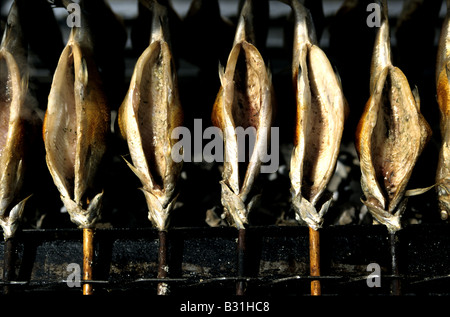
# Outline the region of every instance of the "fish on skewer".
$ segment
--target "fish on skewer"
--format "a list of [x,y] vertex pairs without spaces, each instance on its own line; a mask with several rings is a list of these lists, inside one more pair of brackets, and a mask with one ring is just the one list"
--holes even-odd
[[374,219],[386,226],[390,233],[394,233],[401,229],[401,217],[406,207],[406,188],[414,167],[419,157],[431,135],[431,129],[420,111],[420,100],[417,90],[411,91],[408,81],[403,72],[392,64],[387,3],[386,1],[378,1],[381,8],[381,24],[376,37],[372,59],[370,83],[370,90],[371,94],[357,127],[356,136],[356,149],[359,156],[361,168],[361,185],[365,198],[363,202],[367,207]]
[[449,219],[450,213],[450,150],[449,146],[450,136],[450,1],[447,0],[447,13],[443,23],[439,43],[436,70],[437,99],[440,111],[440,129],[442,140],[437,169],[436,178],[438,201],[441,219],[445,220]]
[[[249,213],[258,201],[259,195],[254,194],[253,188],[261,169],[263,154],[268,145],[275,111],[275,98],[271,74],[255,44],[257,31],[254,27],[253,15],[255,11],[256,1],[247,0],[244,4],[240,15],[233,45],[227,61],[226,69],[220,68],[219,72],[221,85],[214,104],[211,118],[214,125],[223,131],[224,143],[224,168],[221,182],[221,202],[224,208],[224,214],[227,221],[238,229],[237,249],[238,259],[238,277],[244,278],[245,272],[245,235]],[[247,146],[239,141],[238,128],[249,129],[255,140]],[[243,295],[245,291],[245,281],[237,281],[236,288],[236,295]],[[246,155],[245,160],[241,158],[243,151]]]
[[[219,70],[221,85],[213,107],[212,118],[212,123],[223,131],[224,143],[224,169],[221,184],[222,192],[221,199],[228,221],[239,229],[244,229],[248,222],[248,215],[258,196],[250,196],[253,185],[260,171],[261,163],[260,149],[267,146],[270,136],[270,130],[273,119],[275,104],[274,91],[271,80],[271,74],[258,50],[254,45],[254,33],[252,22],[252,6],[257,5],[252,1],[246,1],[241,12],[232,49],[229,55],[226,67]],[[237,127],[248,128],[255,128],[256,134],[252,155],[247,162],[239,162],[238,148],[242,147],[235,132]]]
[[22,197],[27,168],[33,159],[30,155],[34,135],[40,127],[41,121],[34,109],[28,89],[28,70],[27,59],[28,53],[27,42],[23,35],[21,26],[23,22],[18,10],[16,1],[12,2],[0,48],[0,180],[0,223],[2,227],[5,241],[12,238],[16,232],[24,210],[25,204],[29,197]]
[[[121,135],[127,142],[132,162],[126,162],[130,168],[140,180],[148,208],[148,218],[159,232],[159,260],[158,278],[166,278],[168,274],[167,257],[167,234],[171,212],[175,206],[178,196],[178,183],[183,163],[173,159],[173,151],[176,141],[172,136],[174,129],[181,126],[183,119],[183,113],[179,96],[176,68],[171,49],[168,9],[154,0],[141,1],[153,14],[151,25],[151,36],[149,44],[137,61],[125,99],[119,109],[118,120]],[[168,283],[160,282],[157,288],[157,295],[167,295],[169,291]]]
[[339,152],[346,114],[348,110],[339,77],[334,71],[326,55],[318,46],[313,22],[309,11],[297,0],[287,1],[291,6],[295,15],[294,45],[292,69],[294,90],[296,95],[297,113],[294,146],[291,158],[291,169],[290,173],[292,198],[297,219],[306,222],[308,226],[316,230],[320,228],[323,222],[323,217],[332,202],[330,196],[323,201],[327,186],[334,172]]
[[[53,79],[44,120],[43,134],[47,165],[53,180],[60,194],[61,199],[70,216],[71,221],[83,230],[83,280],[92,280],[93,254],[93,238],[95,226],[101,216],[103,196],[103,190],[98,190],[98,171],[106,150],[110,126],[110,112],[98,68],[94,61],[93,42],[89,19],[83,16],[82,9],[81,20],[81,27],[72,28],[68,41],[60,57]],[[88,295],[92,294],[93,290],[92,284],[86,282],[83,286],[83,294]],[[66,7],[72,1],[62,1]]]
[[[335,171],[348,106],[344,95],[339,77],[334,71],[325,53],[319,48],[314,25],[310,12],[297,0],[286,1],[291,6],[295,20],[292,71],[292,77],[296,100],[297,109],[294,146],[291,157],[291,167],[290,174],[292,201],[297,221],[306,223],[309,227],[310,269],[311,276],[320,276],[320,239],[319,230],[323,223],[325,214],[328,210],[332,201],[332,196],[325,191]],[[311,280],[311,295],[317,296],[321,294],[320,280]]]
[[105,152],[109,126],[110,116],[98,69],[93,62],[92,41],[89,27],[87,23],[88,19],[81,18],[82,26],[72,28],[68,41],[60,57],[53,79],[45,115],[43,131],[47,165],[64,204],[70,215],[72,222],[81,228],[93,228],[100,215],[103,192],[95,193],[94,183],[99,166]]
[[177,182],[182,169],[182,162],[175,162],[172,158],[172,148],[176,142],[171,138],[172,130],[182,125],[183,115],[178,92],[177,76],[168,35],[168,24],[167,9],[156,1],[148,0],[148,4],[151,8],[154,15],[152,20],[150,44],[141,55],[136,64],[128,91],[119,111],[118,119],[121,135],[127,142],[132,161],[128,165],[140,180],[143,186],[142,190],[145,196],[149,210],[149,219],[158,230],[162,231],[167,230],[169,223],[169,215],[175,204],[177,197]]

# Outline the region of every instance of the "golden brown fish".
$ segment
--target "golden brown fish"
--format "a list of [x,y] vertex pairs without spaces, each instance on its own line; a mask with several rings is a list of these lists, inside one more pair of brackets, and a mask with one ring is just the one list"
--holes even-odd
[[31,107],[28,89],[27,44],[22,35],[21,25],[22,21],[17,8],[16,2],[13,1],[8,17],[4,35],[0,47],[0,168],[0,225],[2,226],[5,240],[14,236],[22,216],[26,202],[29,196],[24,198],[22,193],[26,168],[31,158],[28,150],[31,141],[30,137],[39,123],[39,119]]
[[412,92],[405,76],[400,69],[392,65],[391,55],[387,5],[386,1],[380,2],[382,14],[380,27],[377,34],[372,59],[370,87],[371,94],[357,128],[356,137],[356,148],[360,158],[361,174],[361,185],[365,198],[364,203],[375,219],[386,226],[391,233],[401,229],[400,218],[406,207],[406,199],[404,200],[407,185],[416,162],[431,134],[431,130],[428,124],[420,112],[420,101],[417,91]]
[[168,38],[168,26],[167,9],[155,1],[149,2],[153,13],[152,28],[150,44],[137,61],[128,91],[119,111],[119,125],[122,136],[126,139],[133,164],[127,163],[140,180],[143,186],[142,190],[145,196],[149,210],[149,218],[155,227],[161,231],[167,230],[169,215],[175,204],[177,197],[176,185],[182,168],[182,162],[176,163],[172,157],[172,149],[177,140],[171,138],[172,130],[182,125],[183,114],[178,93],[177,75]]
[[442,27],[438,50],[436,70],[437,96],[440,112],[440,127],[442,142],[439,157],[436,178],[438,199],[441,218],[447,220],[450,214],[450,150],[448,142],[450,142],[450,1],[447,1],[447,13]]
[[109,131],[110,114],[100,78],[99,72],[93,58],[93,44],[88,20],[81,15],[81,27],[74,27],[71,32],[67,43],[60,57],[54,76],[49,96],[43,131],[47,165],[64,204],[70,215],[72,222],[84,229],[93,228],[100,216],[102,203],[103,192],[98,193],[94,184],[100,163],[106,150],[106,144]]
[[[275,99],[270,72],[257,48],[253,44],[255,39],[252,27],[252,6],[256,4],[247,0],[241,12],[232,49],[229,55],[225,70],[221,68],[219,73],[221,82],[221,86],[215,101],[212,116],[213,124],[223,131],[224,141],[224,169],[221,184],[222,189],[221,200],[227,217],[230,223],[235,225],[239,229],[243,229],[248,222],[248,215],[258,196],[250,197],[250,193],[256,178],[260,172],[261,162],[261,149],[266,148],[269,141],[275,103]],[[237,130],[238,126],[246,130],[250,127],[255,133],[255,141],[253,145],[252,156],[244,160],[239,160],[239,149],[247,151],[242,143],[238,143]]]
[[294,146],[291,158],[291,169],[290,173],[292,197],[297,219],[305,221],[310,227],[316,230],[322,225],[323,217],[331,202],[331,197],[320,206],[320,201],[334,172],[340,147],[344,125],[346,109],[346,103],[339,78],[335,73],[326,55],[318,46],[314,26],[309,11],[297,0],[287,1],[292,7],[295,19],[293,62],[292,66],[294,90],[296,95],[297,113]]

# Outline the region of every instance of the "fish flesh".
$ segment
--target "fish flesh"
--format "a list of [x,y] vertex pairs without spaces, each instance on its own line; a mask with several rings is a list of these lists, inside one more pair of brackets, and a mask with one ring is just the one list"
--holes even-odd
[[381,24],[376,37],[372,59],[370,86],[371,94],[357,127],[356,136],[356,149],[360,159],[361,175],[361,186],[365,197],[363,201],[376,221],[385,225],[390,233],[401,229],[401,217],[406,207],[405,193],[407,185],[417,161],[432,133],[430,127],[420,111],[420,100],[417,89],[412,91],[406,77],[400,69],[392,64],[388,18],[388,10],[386,1],[379,2],[381,10]]
[[119,110],[118,120],[121,134],[127,142],[132,162],[126,162],[139,179],[143,185],[141,189],[144,194],[149,209],[148,218],[158,230],[163,231],[168,229],[170,212],[174,207],[178,196],[177,189],[177,183],[184,163],[173,161],[172,150],[176,142],[171,136],[174,129],[181,126],[183,121],[183,114],[178,91],[177,75],[175,65],[170,46],[167,9],[156,1],[147,1],[153,13],[151,36],[149,45],[140,56],[135,67],[127,94]]
[[[248,222],[248,215],[260,196],[251,194],[254,183],[260,172],[261,162],[261,148],[267,148],[276,105],[270,70],[266,66],[263,58],[255,45],[255,33],[253,27],[253,11],[254,1],[246,1],[240,15],[233,45],[227,61],[226,69],[220,68],[219,73],[221,85],[214,104],[211,118],[214,125],[223,131],[224,145],[224,168],[221,182],[221,200],[227,221],[239,229],[244,229]],[[245,160],[239,159],[240,151],[244,151],[244,145],[238,141],[237,131],[239,127],[246,130],[250,128],[254,133],[254,144],[250,144],[251,154]]]
[[436,69],[437,99],[440,111],[440,129],[442,140],[439,156],[436,176],[437,192],[441,219],[446,220],[450,217],[450,148],[449,144],[450,140],[450,1],[447,1],[447,13],[442,28],[439,42]]
[[306,222],[307,225],[316,230],[322,226],[323,217],[332,202],[331,195],[325,195],[327,186],[335,170],[348,106],[344,95],[339,77],[335,72],[325,53],[318,46],[314,25],[309,10],[296,0],[286,2],[292,7],[295,18],[294,42],[293,49],[292,74],[293,85],[296,97],[296,104],[297,108],[294,147],[291,155],[290,174],[292,200],[297,220]]
[[28,89],[27,43],[23,36],[21,26],[22,22],[16,2],[12,2],[4,34],[0,47],[0,172],[0,224],[3,228],[4,240],[9,239],[14,236],[20,223],[26,202],[30,196],[23,198],[23,186],[25,181],[26,169],[30,162],[30,155],[29,151],[34,133],[41,123],[37,114],[33,109]]
[[44,119],[43,134],[47,165],[54,182],[60,194],[61,199],[70,216],[71,221],[79,227],[85,229],[93,228],[100,218],[102,206],[103,191],[98,190],[96,185],[99,167],[106,150],[110,124],[110,113],[97,66],[94,62],[92,34],[88,20],[81,14],[81,27],[72,28],[68,41],[60,57],[53,79],[49,95],[47,108]]

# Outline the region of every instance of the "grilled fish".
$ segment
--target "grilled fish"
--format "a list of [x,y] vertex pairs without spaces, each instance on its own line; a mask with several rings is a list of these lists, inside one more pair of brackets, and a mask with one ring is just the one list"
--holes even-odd
[[110,114],[98,69],[93,58],[93,44],[90,27],[86,18],[81,14],[81,27],[73,27],[68,41],[60,57],[54,76],[48,99],[48,104],[44,120],[43,135],[46,154],[46,162],[54,182],[73,223],[82,228],[93,228],[100,217],[102,204],[103,191],[98,193],[95,184],[100,163],[104,155],[109,131]]
[[431,130],[428,124],[420,112],[420,100],[417,90],[412,91],[403,72],[392,64],[390,42],[388,18],[388,10],[386,0],[379,3],[382,9],[381,24],[376,37],[372,60],[370,86],[371,94],[358,125],[356,133],[356,148],[360,159],[361,173],[361,185],[365,198],[363,202],[376,220],[386,226],[391,233],[401,229],[400,218],[406,207],[406,199],[404,199],[406,188],[414,167],[418,158],[431,135]]
[[450,1],[447,1],[447,14],[442,27],[438,50],[438,54],[436,68],[437,98],[440,111],[440,128],[442,139],[442,143],[439,155],[436,178],[438,199],[441,218],[444,220],[448,219],[450,214],[450,149],[448,143],[450,139]]
[[26,202],[29,197],[22,197],[26,168],[29,162],[28,158],[31,153],[27,151],[32,140],[30,137],[40,122],[30,103],[30,99],[28,90],[27,43],[22,35],[21,19],[16,2],[13,1],[8,17],[4,35],[0,47],[0,171],[0,224],[3,229],[5,240],[14,236],[22,216]]
[[347,106],[339,78],[335,73],[325,53],[318,47],[316,34],[310,13],[298,0],[287,1],[291,5],[295,17],[294,44],[292,69],[294,90],[296,95],[297,113],[294,146],[291,158],[291,169],[290,174],[292,199],[297,219],[305,222],[312,228],[316,230],[322,225],[323,216],[330,206],[331,198],[325,197],[325,201],[321,205],[321,199],[334,172],[337,161],[344,125]]
[[133,164],[126,162],[139,179],[143,186],[142,190],[145,196],[149,211],[148,217],[156,228],[163,232],[168,227],[170,213],[174,206],[178,195],[176,188],[177,183],[182,167],[182,162],[175,162],[172,158],[172,149],[176,140],[171,138],[172,131],[181,125],[183,120],[183,114],[178,93],[177,75],[168,37],[168,22],[167,9],[156,1],[149,1],[153,14],[150,44],[137,61],[128,91],[119,111],[119,125],[122,136],[127,142]]
[[[255,40],[253,26],[252,6],[257,4],[252,1],[246,1],[241,12],[232,49],[229,55],[226,67],[219,70],[221,85],[213,107],[212,118],[212,123],[223,131],[224,143],[224,169],[221,182],[221,201],[228,221],[239,229],[244,229],[248,221],[248,215],[252,207],[257,200],[258,195],[251,197],[250,193],[256,178],[260,172],[261,162],[260,149],[267,146],[275,107],[275,98],[271,78],[271,74],[258,50],[254,45]],[[238,151],[243,150],[243,145],[238,143],[236,130],[239,126],[245,129],[251,128],[255,132],[255,140],[251,157],[240,163]]]

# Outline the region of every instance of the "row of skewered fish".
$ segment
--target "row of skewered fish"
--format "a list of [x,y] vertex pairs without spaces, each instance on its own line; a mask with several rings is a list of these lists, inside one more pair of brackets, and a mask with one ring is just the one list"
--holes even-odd
[[[106,41],[94,36],[96,10],[107,11],[118,31],[120,24],[104,0],[81,1],[81,27],[74,27],[60,57],[54,73],[45,118],[42,122],[27,98],[28,92],[27,47],[21,28],[21,13],[26,0],[15,0],[12,4],[0,49],[0,152],[1,168],[0,181],[0,220],[6,239],[13,236],[27,200],[22,191],[26,168],[33,157],[26,153],[42,124],[47,166],[73,223],[82,228],[93,228],[101,215],[103,191],[96,187],[97,172],[106,150],[110,123],[110,106],[98,62],[111,45],[124,45],[123,36]],[[177,182],[183,166],[172,159],[172,149],[177,140],[171,137],[173,129],[183,125],[183,112],[178,92],[178,81],[171,37],[171,10],[164,1],[142,0],[140,4],[150,16],[148,45],[143,50],[135,66],[128,90],[118,112],[118,124],[121,136],[126,140],[131,160],[124,161],[140,180],[149,211],[148,217],[159,231],[167,230],[170,213],[178,196]],[[420,100],[417,89],[412,91],[402,70],[392,65],[387,1],[379,1],[381,22],[373,49],[369,98],[356,132],[356,148],[360,158],[363,201],[375,219],[393,232],[401,229],[400,218],[406,206],[406,197],[415,191],[405,191],[414,166],[431,135],[431,129],[420,111]],[[231,49],[225,66],[219,68],[220,88],[212,109],[212,122],[224,132],[224,166],[221,184],[221,201],[229,223],[242,230],[248,223],[248,215],[260,195],[253,191],[262,163],[257,149],[268,144],[277,106],[270,70],[258,47],[259,21],[261,2],[248,0],[243,2]],[[299,0],[282,0],[291,7],[295,21],[293,35],[292,86],[296,101],[296,122],[290,166],[292,204],[298,219],[317,231],[333,199],[326,190],[335,169],[345,122],[350,108],[344,95],[340,78],[319,45],[312,17],[308,9]],[[442,152],[438,164],[436,183],[442,218],[446,219],[450,210],[449,202],[448,121],[449,49],[450,33],[448,17],[442,30],[437,67],[438,100],[441,111]],[[245,162],[238,161],[238,138],[234,132],[236,127],[253,127],[256,132],[253,155]],[[58,4],[66,7],[73,2],[63,0]],[[202,1],[210,4],[217,1]]]

